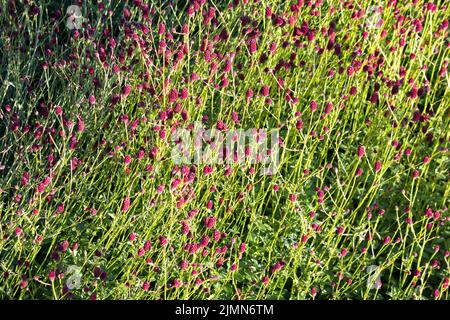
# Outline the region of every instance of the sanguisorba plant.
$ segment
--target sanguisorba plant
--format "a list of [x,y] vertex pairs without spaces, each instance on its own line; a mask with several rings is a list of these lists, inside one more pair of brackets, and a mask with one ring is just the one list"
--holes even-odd
[[[448,299],[450,278],[449,151],[449,4],[445,1],[234,0],[146,1],[75,1],[1,0],[0,11],[0,298],[10,299]],[[195,122],[224,133],[237,129],[278,129],[279,164],[273,175],[261,174],[262,164],[254,161],[214,163],[203,161],[176,164],[173,160],[174,134],[179,127],[192,131]],[[216,141],[205,138],[200,144],[212,146]]]

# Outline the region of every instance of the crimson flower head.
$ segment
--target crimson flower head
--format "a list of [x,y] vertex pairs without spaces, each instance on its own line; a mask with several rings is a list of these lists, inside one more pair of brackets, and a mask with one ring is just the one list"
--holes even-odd
[[124,162],[125,165],[127,165],[131,163],[131,156],[129,155],[125,155]]
[[308,240],[308,236],[305,234],[304,233],[301,237],[301,241],[302,243],[306,243]]
[[364,172],[363,171],[361,168],[357,168],[356,172],[355,173],[356,178],[357,177],[362,176],[360,175]]
[[212,216],[205,218],[205,224],[206,228],[211,229],[213,228],[217,220],[216,217]]
[[434,296],[436,300],[437,299],[440,297],[440,292],[437,288],[434,292]]
[[84,127],[84,122],[82,118],[78,116],[77,127],[78,132],[81,133],[84,131],[85,125]]
[[122,96],[125,98],[129,95],[131,91],[131,87],[130,85],[126,85],[123,90],[122,92]]
[[130,206],[130,199],[129,197],[125,197],[122,204],[122,212],[124,212],[128,211],[128,210]]
[[17,237],[19,237],[23,234],[23,230],[19,227],[16,227],[15,229],[15,233]]
[[376,161],[375,164],[375,172],[378,173],[380,171],[381,167],[381,163],[380,161]]
[[251,99],[253,97],[253,93],[252,89],[249,88],[246,93],[246,96],[247,100]]
[[166,27],[164,23],[160,23],[158,27],[158,34],[161,35],[165,33],[166,29]]
[[201,239],[199,245],[201,246],[199,247],[203,247],[207,246],[210,240],[210,238],[206,235],[204,235]]
[[361,145],[361,146],[358,147],[358,151],[357,154],[358,152],[358,157],[361,158],[365,155],[365,147]]
[[159,236],[159,242],[161,246],[166,246],[168,243],[167,238],[166,238],[163,236]]
[[174,89],[172,89],[169,93],[169,103],[171,103],[175,102],[178,98],[178,92]]
[[254,54],[257,50],[257,46],[256,41],[255,39],[251,39],[249,42],[248,47],[250,54]]
[[342,250],[341,248],[340,255],[341,257],[345,257],[348,253],[348,249],[347,248],[343,248]]
[[269,87],[267,85],[263,85],[260,92],[262,96],[267,97],[269,94]]
[[63,252],[64,252],[68,249],[69,245],[69,242],[66,240],[63,241],[59,244],[58,249]]
[[317,109],[317,104],[315,100],[312,100],[310,104],[310,108],[312,112],[315,112]]
[[56,274],[54,270],[52,270],[48,273],[48,277],[51,282],[53,282],[55,280],[56,276]]

